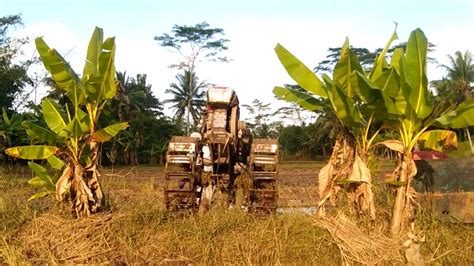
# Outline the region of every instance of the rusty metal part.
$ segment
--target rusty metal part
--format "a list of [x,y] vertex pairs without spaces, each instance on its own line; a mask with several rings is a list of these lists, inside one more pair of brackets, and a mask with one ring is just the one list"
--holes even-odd
[[165,173],[165,182],[164,197],[166,210],[172,212],[193,212],[197,210],[196,193],[197,178],[200,174],[200,169],[197,165],[199,146],[198,139],[191,137],[173,137],[169,144],[166,160]]
[[[251,181],[252,186],[247,192],[248,206],[251,211],[269,213],[275,212],[277,199],[276,176],[278,172],[279,156],[277,140],[253,140],[250,130],[246,128],[245,123],[239,120],[239,101],[233,89],[221,87],[212,87],[208,89],[206,106],[201,123],[202,130],[198,138],[186,137],[173,137],[169,144],[165,173],[165,189],[164,193],[166,210],[170,212],[191,211],[200,210],[205,211],[212,207],[214,191],[224,195],[223,199],[224,203],[219,205],[229,206],[235,204],[235,178],[243,172],[236,171],[236,165],[240,163]],[[198,186],[203,188],[205,192],[197,191]]]
[[279,149],[277,139],[254,139],[250,150],[249,169],[249,174],[252,184],[248,197],[249,201],[249,211],[254,213],[261,214],[275,213],[277,208],[277,177],[279,169]]

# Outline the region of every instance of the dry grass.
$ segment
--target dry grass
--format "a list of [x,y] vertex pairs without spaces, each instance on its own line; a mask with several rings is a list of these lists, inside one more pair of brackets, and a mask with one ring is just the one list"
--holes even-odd
[[[340,264],[346,262],[366,262],[371,258],[377,262],[376,255],[387,254],[394,259],[398,253],[396,247],[387,253],[387,247],[391,245],[381,232],[387,232],[385,223],[376,224],[381,230],[367,234],[367,221],[357,221],[358,227],[350,223],[333,220],[317,220],[312,216],[300,213],[286,213],[262,218],[249,215],[236,208],[231,210],[215,209],[203,216],[169,217],[163,212],[162,168],[154,167],[118,168],[104,172],[103,186],[111,205],[109,212],[86,219],[71,220],[67,211],[59,210],[51,199],[42,199],[38,201],[27,203],[27,198],[34,190],[26,184],[25,173],[21,172],[0,176],[0,263],[17,264],[109,263],[146,264],[317,264]],[[426,235],[426,242],[422,244],[422,253],[427,260],[442,264],[473,265],[473,226],[443,223],[430,215],[428,211],[420,214],[415,222]],[[315,164],[283,165],[279,185],[280,205],[297,207],[310,205],[317,200],[314,195],[316,189],[315,176],[319,166]],[[381,187],[376,190],[379,202],[386,202],[391,199],[387,190]],[[386,220],[390,210],[379,207],[378,214],[381,220]],[[374,250],[366,244],[381,240],[381,249]],[[330,229],[344,227],[346,231]],[[365,233],[366,238],[354,237]],[[358,259],[354,254],[365,254]]]
[[361,230],[362,229],[343,214],[339,214],[334,217],[319,217],[315,218],[315,223],[317,226],[328,230],[339,248],[342,260],[347,264],[357,262],[366,265],[376,265],[385,262],[399,262],[399,263],[403,262],[399,252],[402,246],[400,240],[398,240],[386,237],[380,230],[372,230],[368,232]]
[[72,262],[73,263],[94,263],[107,261],[115,247],[111,245],[112,241],[110,227],[115,220],[120,219],[120,215],[113,215],[110,213],[105,213],[87,218],[75,220],[62,218],[61,216],[52,214],[44,214],[34,219],[23,228],[18,236],[19,242],[26,253],[31,262],[36,263],[51,261],[58,263]]

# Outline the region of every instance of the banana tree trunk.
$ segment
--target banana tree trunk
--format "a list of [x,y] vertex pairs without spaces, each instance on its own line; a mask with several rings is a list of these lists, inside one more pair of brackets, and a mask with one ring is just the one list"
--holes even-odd
[[318,188],[320,200],[318,203],[318,211],[320,214],[324,214],[324,205],[327,200],[329,200],[335,205],[335,194],[340,190],[340,186],[335,181],[346,179],[349,177],[354,159],[355,151],[355,141],[353,136],[344,129],[338,135],[336,139],[331,156],[327,165],[324,166],[320,171],[318,175]]
[[399,181],[401,183],[396,190],[396,195],[392,218],[391,223],[391,234],[396,237],[400,232],[400,231],[406,224],[411,215],[411,204],[417,194],[411,186],[412,179],[416,174],[417,170],[411,153],[407,153],[402,155],[401,155],[396,168],[392,174],[395,179],[395,181]]
[[85,176],[83,174],[84,184],[90,192],[90,197],[91,199],[88,206],[88,211],[82,214],[87,214],[79,216],[87,216],[91,213],[95,213],[101,210],[102,206],[103,208],[104,198],[103,193],[99,183],[100,173],[98,166],[99,150],[100,144],[96,141],[91,141],[89,145],[90,149],[90,156],[91,162],[84,168],[85,172]]
[[367,166],[368,156],[361,151],[357,151],[356,142],[353,135],[344,130],[339,133],[328,164],[321,169],[318,178],[318,185],[320,200],[318,204],[320,213],[324,215],[324,204],[328,199],[335,205],[335,194],[342,188],[337,182],[346,183],[345,188],[348,198],[349,203],[356,212],[361,213],[368,214],[372,220],[375,220],[375,206],[373,201],[373,197],[370,171]]

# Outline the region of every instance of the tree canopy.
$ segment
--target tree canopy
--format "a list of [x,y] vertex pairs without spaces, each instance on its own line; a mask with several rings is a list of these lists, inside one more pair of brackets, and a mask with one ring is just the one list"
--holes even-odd
[[10,114],[13,108],[15,100],[19,99],[24,89],[28,84],[32,85],[32,81],[27,72],[29,66],[32,62],[31,60],[23,61],[19,61],[18,59],[22,52],[21,48],[29,41],[27,38],[13,38],[9,36],[11,30],[23,25],[20,15],[10,15],[8,16],[0,17],[0,107],[5,108]]

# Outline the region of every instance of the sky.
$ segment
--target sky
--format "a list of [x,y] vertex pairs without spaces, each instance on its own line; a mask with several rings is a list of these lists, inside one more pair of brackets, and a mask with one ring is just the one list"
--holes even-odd
[[[103,1],[83,0],[79,1],[49,0],[0,0],[0,16],[22,13],[24,27],[14,33],[19,36],[28,36],[32,38],[43,36],[46,42],[63,54],[77,72],[82,73],[87,44],[95,26],[103,27],[105,36],[116,36],[116,69],[132,76],[141,73],[147,74],[147,81],[151,84],[154,94],[161,100],[169,98],[165,91],[174,80],[178,70],[167,67],[183,59],[178,54],[169,49],[160,46],[153,38],[164,33],[170,33],[173,25],[193,25],[205,21],[213,28],[223,28],[229,48],[225,55],[233,60],[229,63],[211,63],[202,61],[195,67],[200,80],[233,88],[237,93],[241,103],[248,104],[255,98],[275,106],[283,105],[274,99],[271,91],[275,85],[294,84],[279,62],[273,49],[279,42],[312,69],[327,55],[328,47],[340,47],[347,36],[352,46],[373,49],[384,46],[394,29],[394,22],[398,23],[399,42],[407,41],[410,32],[416,28],[421,28],[430,42],[436,45],[435,51],[430,54],[441,64],[448,64],[447,55],[457,51],[474,50],[474,0],[362,0],[358,1],[328,0],[201,0],[127,0]],[[428,75],[429,80],[441,78],[445,72],[439,67],[429,64]],[[25,47],[25,56],[33,56],[34,46]],[[38,98],[45,94],[40,90]],[[167,109],[167,114],[171,114],[172,110]]]

